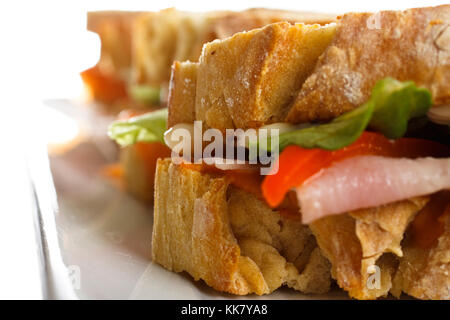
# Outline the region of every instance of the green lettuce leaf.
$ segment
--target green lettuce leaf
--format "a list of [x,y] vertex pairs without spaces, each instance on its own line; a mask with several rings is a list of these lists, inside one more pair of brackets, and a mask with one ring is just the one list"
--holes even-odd
[[402,137],[406,133],[408,126],[409,119],[420,117],[425,115],[432,104],[431,93],[426,89],[416,87],[413,81],[401,82],[391,78],[387,78],[378,83],[374,86],[371,99],[375,102],[375,107],[372,118],[370,122],[370,127],[382,133],[387,137],[393,139]]
[[111,124],[108,129],[108,136],[122,146],[128,146],[140,142],[160,142],[164,143],[164,133],[167,128],[167,120],[168,112],[166,108],[151,112],[122,121],[116,121]]
[[128,92],[132,98],[134,100],[143,104],[148,105],[159,105],[160,101],[160,89],[161,88],[152,86],[146,85],[133,85],[129,87]]
[[341,116],[336,118],[331,123],[314,126],[304,129],[284,133],[279,136],[279,145],[280,151],[289,145],[295,144],[307,148],[319,148],[327,150],[335,150],[350,144],[356,140],[366,128],[372,116],[374,104],[370,101],[358,108],[346,113]]
[[[432,104],[431,94],[428,90],[417,87],[412,81],[401,82],[391,78],[387,78],[380,80],[374,87],[370,99],[363,105],[334,119],[330,123],[318,125],[285,133],[279,135],[279,151],[292,144],[307,148],[319,148],[329,150],[336,150],[346,146],[357,140],[362,133],[368,126],[377,131],[392,139],[398,138],[404,135],[407,129],[408,121],[412,118],[424,116]],[[269,148],[270,142],[267,143]]]

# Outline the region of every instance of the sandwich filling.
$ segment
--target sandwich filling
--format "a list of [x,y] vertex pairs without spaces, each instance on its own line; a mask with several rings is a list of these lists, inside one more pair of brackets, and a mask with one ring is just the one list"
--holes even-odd
[[[270,125],[270,130],[278,130],[276,147],[282,151],[273,170],[266,176],[260,176],[260,172],[256,170],[262,164],[253,165],[242,163],[225,165],[230,159],[215,159],[211,165],[211,158],[195,159],[194,168],[207,172],[221,172],[230,178],[231,183],[261,197],[273,208],[278,208],[285,200],[286,195],[291,191],[295,193],[303,222],[308,224],[323,217],[359,209],[374,207],[418,196],[426,195],[450,188],[450,147],[430,140],[402,137],[407,131],[409,121],[426,115],[432,103],[431,92],[417,87],[411,82],[401,82],[387,77],[375,86],[371,98],[362,106],[344,114],[325,124],[312,124],[299,128],[295,126]],[[196,141],[181,141],[189,146],[188,152],[174,153],[177,142],[172,142],[175,130],[183,130],[194,135],[194,127],[190,124],[179,124],[164,133],[167,111],[161,110],[113,123],[110,128],[110,136],[123,146],[141,143],[165,142],[172,150],[172,157],[182,159],[186,164]],[[251,142],[244,145],[248,149],[255,147],[261,156],[261,140],[256,140],[256,145]],[[274,144],[266,142],[262,146],[269,151],[273,151]],[[207,164],[199,167],[203,161]],[[239,152],[232,152],[235,157]],[[249,158],[248,151],[245,161]]]

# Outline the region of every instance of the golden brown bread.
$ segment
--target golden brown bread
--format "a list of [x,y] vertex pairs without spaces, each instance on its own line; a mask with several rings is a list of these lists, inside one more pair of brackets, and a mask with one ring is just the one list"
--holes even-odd
[[201,173],[183,166],[173,164],[170,159],[158,160],[156,179],[154,222],[152,245],[153,260],[166,268],[177,272],[186,271],[197,280],[201,279],[217,290],[240,295],[254,293],[261,295],[269,293],[284,284],[303,292],[316,293],[328,292],[330,285],[330,271],[328,262],[321,254],[308,227],[297,221],[285,219],[251,194],[230,186],[226,178]]
[[[330,260],[332,267],[332,274],[340,287],[347,291],[351,297],[358,299],[374,299],[388,294],[392,286],[392,279],[396,269],[396,260],[391,256],[382,256],[386,253],[392,253],[400,257],[402,256],[402,249],[400,243],[406,229],[416,214],[429,200],[425,197],[402,201],[375,208],[359,210],[348,214],[327,217],[313,222],[310,226],[324,255]],[[380,269],[380,287],[369,288],[367,282],[369,277],[368,268],[376,264]]]
[[450,101],[450,5],[413,9],[402,11],[383,11],[375,14],[363,13],[355,13],[345,14],[339,21],[335,38],[320,59],[313,74],[305,82],[290,110],[287,121],[297,123],[321,120],[329,120],[364,103],[369,98],[372,88],[377,81],[389,76],[402,81],[411,80],[417,84],[431,90],[434,101],[438,104]]
[[171,78],[169,91],[168,104],[170,106],[168,118],[168,128],[172,127],[178,123],[193,123],[195,120],[195,95],[197,80],[197,73],[198,63],[182,62],[175,61],[172,66]]
[[392,293],[399,297],[402,291],[414,297],[421,299],[446,300],[450,300],[450,215],[447,214],[444,223],[444,232],[439,238],[436,246],[429,248],[421,248],[413,244],[412,238],[407,238],[403,244],[403,256],[400,260],[399,267],[394,279]]
[[262,9],[252,9],[240,12],[222,11],[203,13],[193,13],[178,11],[174,9],[168,9],[158,12],[151,12],[140,17],[136,25],[136,33],[133,52],[133,70],[135,82],[158,86],[169,81],[171,63],[176,60],[181,61],[189,60],[197,61],[204,43],[220,38],[228,37],[237,32],[258,28],[273,22],[281,21],[315,23],[327,23],[335,19],[334,15],[317,14],[313,13]]
[[[169,69],[177,50],[178,38],[178,34],[185,24],[186,29],[192,31],[188,34],[195,34],[194,25],[195,19],[202,17],[198,14],[190,14],[178,11],[174,9],[167,9],[157,12],[149,12],[139,18],[136,23],[133,45],[133,80],[138,83],[143,83],[155,86],[159,86],[169,80]],[[191,37],[187,37],[184,46],[188,46],[192,41]],[[183,57],[184,61],[188,57]]]
[[128,81],[131,65],[131,55],[133,26],[135,21],[143,12],[109,11],[96,11],[87,13],[87,29],[98,34],[101,41],[101,56],[98,65],[102,72],[114,75]]
[[222,130],[229,128],[241,128],[258,127],[265,123],[281,121],[285,116],[288,104],[306,78],[312,70],[316,60],[331,40],[334,34],[334,25],[323,27],[316,25],[277,23],[262,28],[243,33],[239,33],[225,40],[212,42],[205,45],[199,61],[195,109],[196,119],[204,121],[208,126]]
[[[170,91],[169,95],[175,97],[184,96],[186,100],[174,99],[169,102],[169,127],[179,122],[172,121],[181,110],[189,114],[195,113],[195,119],[204,121],[206,126],[220,129],[257,127],[265,123],[279,121],[283,119],[287,111],[288,102],[294,97],[301,84],[311,72],[318,57],[332,39],[335,27],[331,25],[326,26],[277,23],[264,28],[237,34],[223,41],[215,41],[205,45],[195,74],[194,66],[190,66],[188,71],[178,64],[174,65]],[[189,81],[196,76],[196,91],[186,90],[183,81]],[[191,103],[194,94],[195,106]],[[184,78],[185,72],[190,72],[188,76]]]
[[324,25],[332,22],[336,20],[336,15],[310,12],[301,12],[260,8],[254,8],[239,12],[229,12],[217,17],[211,25],[211,33],[215,35],[213,39],[223,39],[231,36],[238,32],[247,31],[273,23],[285,21],[293,24],[297,23],[312,24],[317,24]]

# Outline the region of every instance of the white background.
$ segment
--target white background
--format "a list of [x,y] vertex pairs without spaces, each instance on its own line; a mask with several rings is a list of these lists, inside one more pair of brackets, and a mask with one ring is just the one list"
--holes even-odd
[[[86,10],[156,10],[172,6],[183,10],[198,11],[222,9],[239,10],[251,7],[275,7],[287,9],[340,13],[351,11],[375,11],[383,9],[402,9],[412,7],[444,4],[445,1],[420,0],[400,1],[385,0],[369,1],[285,1],[281,0],[237,1],[233,0],[223,1],[128,1],[9,1],[1,1],[0,8],[0,140],[0,241],[0,298],[20,298],[37,299],[41,297],[41,285],[39,277],[39,269],[31,209],[32,205],[23,152],[26,144],[34,135],[44,135],[50,140],[57,140],[61,138],[65,127],[56,115],[44,113],[39,107],[39,101],[44,98],[77,97],[81,94],[82,86],[78,73],[94,64],[98,56],[99,44],[96,36],[85,32]],[[38,129],[30,130],[31,125]]]

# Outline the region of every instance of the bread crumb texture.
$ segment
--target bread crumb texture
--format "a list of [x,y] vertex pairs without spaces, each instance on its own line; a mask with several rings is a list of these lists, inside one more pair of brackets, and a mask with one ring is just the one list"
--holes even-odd
[[155,213],[152,246],[153,261],[158,263],[170,270],[178,272],[186,271],[196,280],[202,279],[210,286],[217,290],[240,295],[254,293],[260,295],[269,293],[284,285],[306,293],[325,293],[329,291],[331,282],[329,262],[321,253],[309,228],[298,221],[285,219],[251,194],[233,187],[222,177],[216,177],[173,164],[167,159],[158,161],[156,178],[155,205]]

